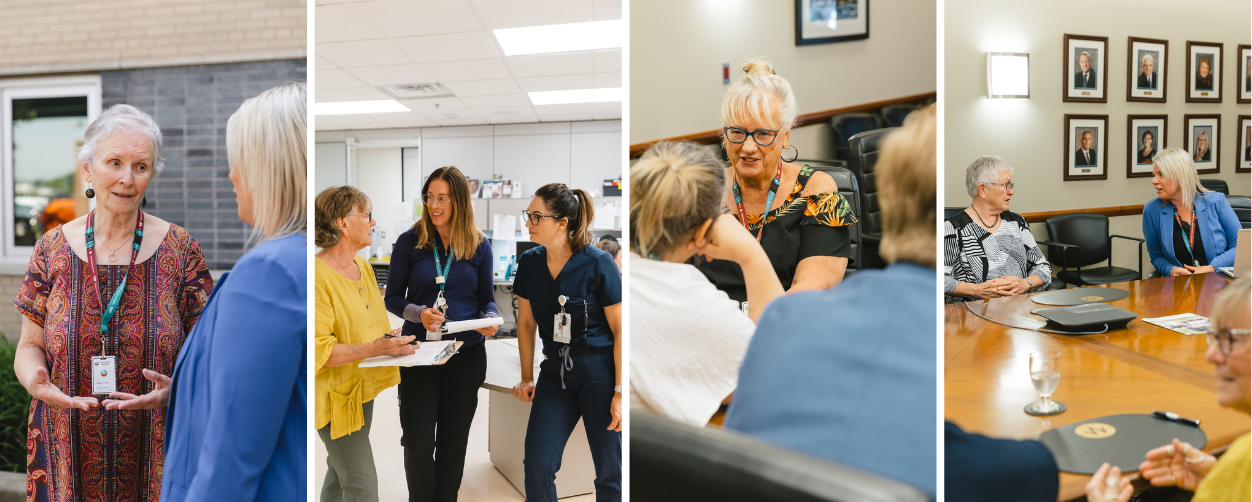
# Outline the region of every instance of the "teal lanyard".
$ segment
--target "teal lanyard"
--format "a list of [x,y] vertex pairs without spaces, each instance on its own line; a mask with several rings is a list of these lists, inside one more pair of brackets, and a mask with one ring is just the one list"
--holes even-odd
[[[782,163],[780,159],[777,169],[776,175],[773,179],[768,193],[764,212],[762,213],[761,226],[758,231],[756,238],[759,243],[763,234],[763,229],[766,223],[765,219],[772,205],[774,199],[780,186],[780,182],[782,169]],[[741,221],[744,227],[750,232],[749,224],[743,207],[741,191],[736,177],[732,185],[732,189]]]
[[451,265],[452,265],[454,249],[449,245],[449,251],[448,262],[446,266],[441,268],[441,263],[439,251],[439,244],[437,241],[434,245],[434,256],[436,263],[436,269],[437,281],[441,293],[444,291]]
[[[137,258],[142,241],[144,222],[144,216],[141,211],[138,216],[130,263],[119,285],[112,295],[101,315],[101,339],[102,349],[101,356],[105,353],[104,347],[106,337],[108,333],[108,325],[115,315],[128,279],[129,271],[134,265]],[[94,281],[95,288],[99,301],[104,301],[101,293],[99,276],[97,269],[94,248],[94,211],[88,213],[85,232],[85,244],[89,269]]]
[[[1190,222],[1189,229],[1189,239],[1184,241],[1189,254],[1192,258],[1193,266],[1198,267],[1199,265],[1198,260],[1196,260],[1192,249],[1194,238],[1197,220],[1194,216],[1194,211],[1193,213],[1193,217]],[[1174,215],[1181,231],[1182,222],[1178,212],[1175,208]]]

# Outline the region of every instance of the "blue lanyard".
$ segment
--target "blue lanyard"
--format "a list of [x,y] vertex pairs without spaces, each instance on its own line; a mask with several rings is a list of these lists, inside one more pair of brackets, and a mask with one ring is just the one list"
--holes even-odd
[[[762,214],[761,226],[756,237],[759,244],[763,233],[763,229],[766,223],[765,219],[772,206],[773,201],[780,186],[782,164],[781,159],[778,164],[776,175],[773,180],[770,188],[768,192],[765,210]],[[749,224],[743,206],[741,192],[736,178],[732,183],[732,188],[741,222],[745,228],[750,232]]]
[[441,263],[439,251],[439,243],[435,242],[433,252],[436,263],[436,271],[437,277],[436,281],[438,284],[441,292],[443,292],[445,288],[447,280],[446,279],[450,271],[450,268],[452,264],[454,251],[451,245],[449,247],[448,263],[446,267],[441,267]]
[[[115,315],[128,279],[129,271],[134,265],[141,246],[144,226],[144,213],[139,212],[136,226],[131,259],[130,263],[120,283],[108,302],[101,316],[101,335],[108,335],[108,324]],[[85,243],[90,271],[93,278],[98,301],[104,301],[101,293],[94,249],[94,210],[88,214],[85,232]],[[101,336],[102,350],[101,355],[104,355],[105,336]]]

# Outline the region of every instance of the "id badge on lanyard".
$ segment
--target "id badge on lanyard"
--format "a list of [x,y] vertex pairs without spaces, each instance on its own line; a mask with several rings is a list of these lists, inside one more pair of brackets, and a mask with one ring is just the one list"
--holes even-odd
[[[436,265],[436,275],[435,282],[439,287],[439,291],[434,306],[445,318],[445,324],[448,306],[444,296],[444,292],[446,285],[446,279],[449,274],[453,259],[454,252],[451,246],[449,246],[448,261],[446,267],[442,266],[439,253],[439,243],[435,242],[433,252]],[[427,331],[426,341],[440,341],[442,338],[442,326],[435,331]]]
[[96,356],[91,358],[92,386],[92,393],[98,395],[106,395],[116,392],[116,365],[114,356]]
[[562,295],[557,298],[561,308],[561,312],[555,315],[554,321],[553,342],[569,344],[571,340],[571,334],[570,325],[572,324],[571,315],[565,312],[565,305],[567,297]]
[[125,289],[130,269],[134,267],[142,241],[144,222],[143,212],[138,213],[131,259],[126,272],[112,296],[106,304],[101,292],[95,258],[95,246],[94,211],[88,213],[87,225],[85,232],[85,242],[88,258],[88,264],[92,274],[97,298],[101,303],[101,322],[100,326],[101,356],[91,357],[92,392],[97,395],[114,393],[117,389],[116,376],[116,356],[103,355],[106,351],[106,339],[108,335],[108,324],[116,313],[122,294]]

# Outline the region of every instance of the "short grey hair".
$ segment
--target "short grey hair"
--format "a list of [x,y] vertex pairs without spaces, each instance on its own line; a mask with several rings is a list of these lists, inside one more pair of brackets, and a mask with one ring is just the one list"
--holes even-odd
[[1146,63],[1150,61],[1152,61],[1154,65],[1154,59],[1151,54],[1144,54],[1143,58],[1142,59],[1142,63]]
[[1089,52],[1090,51],[1085,50],[1081,51],[1080,56],[1087,56],[1090,60],[1091,56]]
[[163,137],[159,126],[151,116],[133,106],[124,104],[116,104],[105,111],[87,127],[84,138],[84,142],[78,154],[77,160],[81,164],[89,164],[94,162],[96,149],[101,141],[120,131],[131,131],[146,134],[151,140],[153,151],[153,170],[158,176],[164,167],[164,160],[162,156],[162,147]]
[[977,159],[966,168],[966,182],[967,192],[969,196],[974,197],[978,196],[978,185],[983,184],[991,185],[998,183],[999,178],[1001,173],[1006,171],[1012,174],[1014,170],[1012,166],[998,157],[992,156],[984,156]]

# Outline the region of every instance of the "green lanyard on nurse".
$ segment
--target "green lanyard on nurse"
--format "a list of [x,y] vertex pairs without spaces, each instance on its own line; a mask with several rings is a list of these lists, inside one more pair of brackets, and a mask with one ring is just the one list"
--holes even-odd
[[451,245],[449,245],[448,254],[448,262],[446,267],[441,267],[441,262],[439,250],[440,242],[436,241],[433,252],[436,265],[436,277],[435,281],[439,288],[438,296],[435,303],[434,307],[439,310],[445,317],[444,323],[448,322],[446,318],[448,306],[444,296],[447,279],[454,257],[454,251]]

